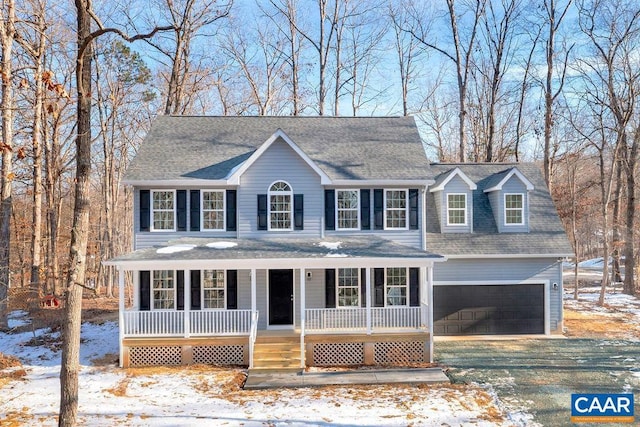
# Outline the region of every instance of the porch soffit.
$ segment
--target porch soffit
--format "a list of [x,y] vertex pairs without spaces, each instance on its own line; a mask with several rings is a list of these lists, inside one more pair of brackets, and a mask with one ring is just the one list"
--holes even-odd
[[169,242],[165,245],[137,250],[105,261],[104,265],[117,266],[126,270],[157,267],[180,268],[187,266],[194,268],[334,268],[344,266],[374,267],[391,266],[403,267],[416,266],[430,266],[435,262],[446,261],[445,257],[416,248],[399,244],[373,236],[324,239],[296,238],[264,239],[185,238]]

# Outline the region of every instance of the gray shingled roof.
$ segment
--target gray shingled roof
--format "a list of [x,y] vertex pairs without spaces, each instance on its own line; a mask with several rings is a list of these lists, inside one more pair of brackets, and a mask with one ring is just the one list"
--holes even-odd
[[[427,193],[427,248],[431,251],[445,255],[538,255],[542,254],[557,255],[569,255],[573,253],[555,207],[538,166],[530,163],[498,164],[431,164],[431,171],[436,175],[449,171],[457,167],[479,186],[473,193],[473,233],[441,233],[433,193]],[[534,190],[530,193],[530,220],[528,233],[499,233],[491,208],[488,196],[483,191],[499,182],[509,170],[515,166],[534,186]]]
[[280,128],[333,180],[348,179],[430,179],[429,164],[414,119],[409,117],[234,117],[159,116],[154,122],[126,174],[125,181],[200,179],[223,179],[235,168],[242,164],[258,148]]

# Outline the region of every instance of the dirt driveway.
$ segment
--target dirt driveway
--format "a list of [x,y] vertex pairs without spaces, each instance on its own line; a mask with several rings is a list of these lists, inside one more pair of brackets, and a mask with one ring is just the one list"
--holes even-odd
[[466,383],[470,382],[491,384],[508,412],[518,412],[523,410],[533,415],[533,422],[545,426],[554,426],[570,425],[570,402],[572,393],[610,393],[633,392],[635,396],[635,408],[636,420],[640,420],[640,342],[620,339],[606,339],[569,338],[557,339],[490,341],[437,341],[434,346],[436,361],[450,368],[448,373],[454,383]]

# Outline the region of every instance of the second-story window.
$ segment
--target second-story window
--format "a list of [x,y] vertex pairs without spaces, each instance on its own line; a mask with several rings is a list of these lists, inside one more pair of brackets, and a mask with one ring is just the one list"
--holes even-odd
[[505,225],[524,225],[524,212],[523,194],[518,193],[516,194],[505,194],[504,200],[505,208]]
[[212,191],[202,190],[202,230],[225,230],[225,191],[221,190]]
[[152,192],[152,226],[154,231],[175,231],[175,191],[171,190],[167,191],[156,190]]
[[337,230],[355,230],[359,229],[359,190],[336,190],[336,200]]
[[385,229],[407,229],[407,209],[408,205],[407,200],[407,190],[385,190]]
[[268,206],[269,230],[292,230],[292,223],[293,205],[292,200],[293,194],[291,186],[287,183],[283,181],[277,181],[270,186],[268,194]]
[[467,225],[466,212],[466,194],[447,194],[447,224],[452,226],[457,225]]

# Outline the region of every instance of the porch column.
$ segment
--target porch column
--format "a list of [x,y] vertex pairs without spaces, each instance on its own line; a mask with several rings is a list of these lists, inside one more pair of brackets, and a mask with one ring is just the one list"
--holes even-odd
[[420,267],[420,277],[421,277],[419,294],[420,296],[420,307],[421,305],[420,319],[421,325],[428,328],[428,312],[422,311],[423,306],[429,306],[429,302],[428,287],[428,273],[429,267]]
[[367,292],[366,293],[366,322],[367,334],[371,336],[372,330],[372,321],[371,310],[372,294],[373,290],[371,286],[371,269],[366,267],[365,275]]
[[300,327],[301,331],[300,336],[300,367],[304,368],[306,364],[305,359],[305,347],[304,342],[306,323],[306,312],[305,314],[306,306],[306,271],[304,268],[300,268],[300,277],[299,281],[300,285]]
[[123,344],[124,334],[124,330],[125,326],[124,321],[125,299],[125,273],[122,267],[118,266],[117,268],[118,272],[118,279],[119,301],[119,366],[123,368],[124,354]]
[[191,331],[190,319],[191,303],[191,285],[190,276],[191,278],[190,270],[184,270],[184,337],[189,339]]
[[433,264],[427,267],[427,278],[428,312],[428,318],[429,340],[429,353],[430,363],[433,363],[433,323],[434,325],[433,316],[433,304],[434,300],[433,295]]
[[256,287],[257,289],[256,278],[256,270],[257,269],[253,268],[250,273],[251,277],[251,309],[254,313],[257,309],[257,294]]

